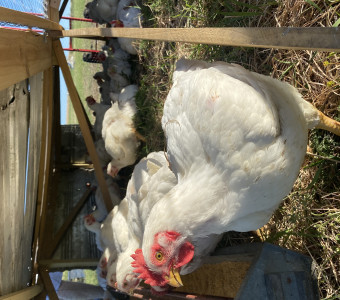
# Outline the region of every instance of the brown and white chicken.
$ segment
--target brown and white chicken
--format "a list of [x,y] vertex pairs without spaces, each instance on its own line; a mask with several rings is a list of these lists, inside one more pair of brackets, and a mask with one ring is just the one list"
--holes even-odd
[[139,145],[140,144],[137,138],[133,119],[136,112],[135,96],[137,92],[138,88],[136,85],[130,85],[122,90],[120,94],[116,94],[117,100],[106,112],[103,120],[102,135],[107,153],[112,157],[112,159],[107,168],[107,173],[113,177],[116,176],[121,168],[134,164],[136,160],[137,156],[136,152]]

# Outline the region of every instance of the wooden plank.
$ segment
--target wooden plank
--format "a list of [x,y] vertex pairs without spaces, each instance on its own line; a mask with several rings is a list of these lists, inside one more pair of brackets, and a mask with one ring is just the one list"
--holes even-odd
[[[39,73],[29,79],[30,89],[30,100],[29,127],[30,131],[29,136],[29,141],[27,173],[26,205],[24,216],[24,232],[23,249],[32,249],[32,245],[34,228],[35,212],[38,190],[39,163],[41,142],[42,124],[43,81],[43,73]],[[32,255],[32,251],[25,251],[23,254],[23,265],[26,270],[32,270],[32,263],[31,259]],[[23,280],[27,282],[28,278],[25,276],[30,276],[29,272],[25,272]]]
[[34,285],[19,291],[9,294],[5,296],[0,296],[0,300],[24,300],[31,299],[36,296],[40,294],[42,290],[43,289],[41,285]]
[[40,260],[39,263],[40,265],[47,266],[49,270],[54,269],[81,269],[97,267],[98,263],[98,259],[82,259],[62,260],[55,260],[52,259],[48,260]]
[[304,50],[311,50],[340,52],[340,32],[339,28],[327,27],[293,28],[289,27],[271,28],[249,28],[232,27],[228,28],[86,28],[66,30],[59,32],[51,32],[50,34],[55,37],[122,37],[153,40],[207,44],[212,44],[228,46],[256,47],[265,48]]
[[51,108],[51,96],[52,90],[51,86],[52,80],[52,70],[51,68],[44,72],[43,90],[43,94],[42,117],[43,115],[42,124],[42,129],[41,146],[39,167],[38,190],[38,195],[36,211],[35,227],[33,249],[33,261],[34,265],[33,270],[33,279],[38,272],[38,257],[40,254],[41,248],[40,250],[41,242],[40,238],[41,236],[41,226],[44,221],[46,211],[46,207],[47,189],[49,177],[50,154],[51,132],[51,122],[50,118],[51,112],[49,112]]
[[2,22],[6,22],[16,24],[24,25],[30,27],[36,27],[41,28],[47,30],[63,30],[63,27],[59,24],[55,22],[37,16],[22,12],[3,7],[0,7],[0,21]]
[[45,269],[47,268],[39,267],[39,273],[41,277],[42,281],[44,285],[45,290],[46,290],[48,295],[51,300],[59,300],[59,298],[55,290],[51,280],[48,271]]
[[70,214],[67,218],[62,226],[54,237],[52,243],[48,247],[45,252],[45,257],[50,258],[53,254],[60,242],[62,238],[76,217],[80,210],[83,206],[90,195],[95,189],[94,188],[90,188],[86,190],[86,191],[75,207],[73,209]]
[[5,29],[0,29],[0,91],[18,82],[34,75],[49,68],[52,64],[52,51],[50,39],[46,39],[40,35],[36,35],[31,32],[27,32]]
[[53,41],[53,47],[65,80],[69,93],[70,98],[77,116],[78,120],[85,142],[88,152],[93,163],[96,177],[100,188],[102,192],[105,204],[108,211],[112,211],[113,207],[108,190],[105,180],[104,174],[96,151],[86,115],[84,108],[82,104],[75,86],[67,63],[60,41],[56,40],[57,41]]
[[40,230],[39,234],[40,244],[42,247],[38,257],[44,257],[45,244],[46,244],[44,239],[45,235],[45,228],[50,229],[51,230],[50,234],[52,234],[52,228],[48,228],[46,225],[49,195],[54,192],[53,187],[50,185],[52,173],[51,167],[53,164],[52,150],[53,138],[53,126],[54,110],[53,87],[53,67],[45,71],[44,80],[44,99],[48,101],[47,112],[48,117],[47,120],[47,130],[48,128],[46,139],[47,139],[46,144],[47,146],[45,155],[46,159],[45,164],[45,178],[44,185],[43,204],[41,214],[41,219]]
[[22,276],[25,271],[22,264],[22,257],[24,252],[30,252],[30,246],[27,250],[23,248],[24,230],[24,225],[23,218],[25,202],[25,193],[27,146],[28,124],[28,100],[27,83],[22,81],[3,92],[1,102],[2,106],[1,113],[1,126],[0,135],[1,145],[0,159],[1,163],[0,172],[1,176],[0,205],[1,216],[0,221],[0,229],[1,233],[0,248],[1,257],[0,264],[0,294],[7,294],[16,291],[25,287],[27,282],[23,282]]
[[48,11],[48,15],[50,20],[55,22],[58,23],[59,23],[60,18],[59,15],[59,10],[60,0],[49,0]]
[[236,295],[244,279],[251,264],[249,261],[224,261],[225,258],[221,257],[219,262],[205,264],[195,271],[189,274],[182,276],[183,286],[175,289],[175,291],[193,294],[206,295],[220,297],[225,297],[234,298]]
[[60,5],[61,0],[49,0],[49,4],[51,8],[52,7],[58,9]]

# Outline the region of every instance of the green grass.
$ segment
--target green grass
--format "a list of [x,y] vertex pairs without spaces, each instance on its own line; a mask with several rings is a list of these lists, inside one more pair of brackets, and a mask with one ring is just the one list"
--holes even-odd
[[[96,72],[102,70],[102,65],[94,63],[87,63],[83,61],[83,52],[69,52],[69,55],[73,56],[74,63],[74,67],[71,71],[72,76],[80,97],[84,106],[86,112],[92,122],[93,122],[94,118],[84,99],[91,94],[98,102],[100,98],[100,95],[96,81],[92,77]],[[78,49],[94,49],[101,50],[103,42],[87,39],[75,39],[73,41],[73,48]],[[71,15],[74,17],[83,18],[83,11],[88,0],[71,1]],[[68,100],[69,106],[67,119],[69,124],[77,124],[78,122],[71,103]],[[92,27],[96,25],[86,22],[72,21],[72,28],[74,29],[79,28]]]
[[[95,270],[84,269],[84,283],[94,285],[98,285],[98,283],[97,274]],[[62,280],[64,281],[68,281],[68,275],[69,271],[64,271],[62,276]]]

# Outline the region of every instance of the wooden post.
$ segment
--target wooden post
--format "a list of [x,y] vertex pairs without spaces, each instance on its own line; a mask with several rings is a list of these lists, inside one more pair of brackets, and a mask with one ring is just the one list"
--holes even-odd
[[85,142],[88,151],[94,166],[95,173],[98,183],[99,187],[102,191],[103,197],[107,210],[110,211],[113,209],[113,205],[111,201],[108,189],[106,184],[104,175],[93,140],[87,121],[85,111],[80,99],[72,78],[60,41],[56,40],[57,41],[53,41],[53,47],[65,80],[73,106],[79,122],[80,128],[82,132]]
[[255,47],[266,48],[286,49],[301,50],[312,50],[332,52],[340,52],[340,29],[333,27],[320,27],[298,28],[285,27],[273,28],[243,28],[239,27],[235,28],[230,27],[228,28],[88,28],[65,30],[58,32],[49,32],[53,37],[122,37],[151,40],[195,43],[202,44],[211,44],[229,46]]
[[41,276],[42,281],[49,297],[52,300],[59,300],[59,298],[55,290],[49,275],[48,269],[47,271],[46,268],[42,267],[39,267],[39,273]]
[[40,294],[43,289],[41,285],[36,285],[29,287],[19,291],[3,296],[0,296],[0,300],[26,300],[31,299],[36,296]]

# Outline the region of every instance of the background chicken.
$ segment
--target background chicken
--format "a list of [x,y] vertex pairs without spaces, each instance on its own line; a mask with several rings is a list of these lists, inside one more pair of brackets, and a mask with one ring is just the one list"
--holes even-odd
[[[90,214],[94,220],[98,222],[102,222],[107,216],[108,214],[101,189],[98,187],[96,191],[95,196],[96,207],[95,211]],[[107,176],[107,178],[105,179],[111,201],[113,206],[117,205],[119,204],[121,200],[120,191],[119,187],[115,180],[111,177]],[[90,218],[88,222],[91,222]]]
[[135,132],[133,118],[136,112],[135,95],[138,89],[136,85],[130,85],[122,90],[120,94],[116,96],[118,99],[105,114],[103,122],[102,134],[105,144],[106,151],[112,158],[112,159],[107,168],[107,173],[112,176],[116,176],[121,168],[131,165],[135,162],[137,157],[136,152],[139,145]]
[[95,124],[94,122],[93,128],[96,140],[100,139],[101,138],[102,130],[102,125],[104,116],[106,112],[110,107],[110,105],[99,103],[91,96],[87,96],[86,100],[88,107],[92,110],[94,115],[95,115]]
[[[317,126],[330,129],[339,134],[339,123],[332,122],[302,98],[294,87],[271,78],[248,71],[239,66],[222,62],[208,63],[196,61],[180,60],[177,64],[174,76],[174,83],[165,102],[162,125],[167,138],[167,152],[171,167],[178,179],[178,184],[153,207],[146,223],[142,247],[135,252],[133,265],[144,281],[152,286],[180,285],[179,273],[190,269],[190,264],[206,250],[202,239],[231,230],[240,231],[256,230],[267,222],[284,197],[289,193],[297,176],[306,151],[308,129]],[[324,119],[332,123],[331,127],[324,124]]]
[[93,0],[93,1],[86,4],[86,7],[84,11],[84,17],[87,18],[91,19],[98,23],[103,24],[109,23],[115,19],[116,15],[118,0]]
[[[114,23],[114,27],[124,27],[141,28],[141,11],[134,0],[120,0],[118,4],[117,13],[117,20],[119,21]],[[135,39],[127,38],[118,38],[118,41],[122,49],[131,54],[136,56],[137,51],[134,45]]]

